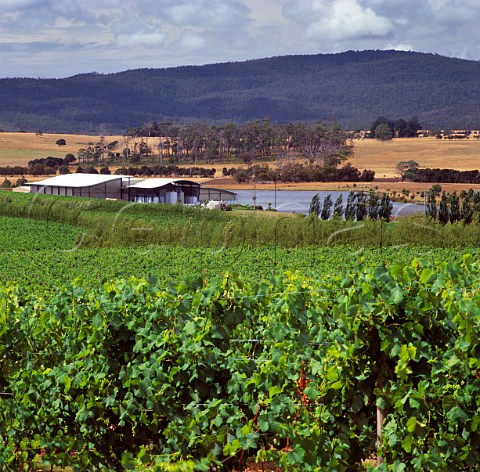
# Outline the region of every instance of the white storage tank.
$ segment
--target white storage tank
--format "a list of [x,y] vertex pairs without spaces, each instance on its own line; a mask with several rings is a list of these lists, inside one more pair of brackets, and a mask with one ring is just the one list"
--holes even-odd
[[166,203],[172,204],[176,204],[177,202],[177,194],[175,191],[171,191],[166,193]]

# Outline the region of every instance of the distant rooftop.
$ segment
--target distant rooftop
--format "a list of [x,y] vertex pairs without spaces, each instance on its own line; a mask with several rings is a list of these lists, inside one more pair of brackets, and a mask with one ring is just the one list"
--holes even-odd
[[170,184],[190,184],[196,186],[201,186],[201,184],[197,182],[189,180],[183,179],[158,178],[157,178],[150,178],[129,186],[130,188],[145,189],[152,189],[156,188],[163,187]]
[[88,187],[112,181],[120,179],[130,179],[130,176],[122,175],[87,174],[81,173],[77,173],[73,174],[60,175],[40,181],[30,183],[30,185],[43,186],[66,187],[76,187],[74,188]]

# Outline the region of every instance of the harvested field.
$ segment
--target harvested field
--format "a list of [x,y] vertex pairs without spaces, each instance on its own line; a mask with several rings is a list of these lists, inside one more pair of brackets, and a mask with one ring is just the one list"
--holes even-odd
[[352,164],[362,170],[366,168],[374,170],[377,178],[391,178],[396,177],[395,168],[398,162],[403,161],[413,160],[419,163],[420,167],[441,168],[448,168],[460,170],[471,170],[480,168],[480,140],[471,138],[467,140],[442,140],[434,138],[400,138],[385,142],[369,139],[354,141],[354,156],[351,160]]
[[[402,138],[384,142],[366,139],[354,141],[354,154],[350,160],[351,164],[361,169],[373,169],[377,175],[374,182],[352,184],[343,182],[313,183],[285,183],[276,185],[279,190],[343,190],[351,188],[369,188],[375,185],[381,191],[399,192],[405,189],[415,192],[430,188],[431,184],[425,184],[400,181],[395,171],[396,164],[401,161],[415,160],[421,167],[446,168],[461,170],[468,170],[480,168],[480,140],[471,138],[463,140],[441,140],[434,138]],[[34,133],[15,133],[5,132],[0,134],[0,166],[25,165],[33,159],[51,156],[56,157],[63,157],[68,153],[76,154],[79,149],[99,141],[99,136],[87,135],[45,134],[38,136]],[[241,164],[227,164],[219,163],[212,165],[199,162],[200,166],[210,168],[215,167],[217,177],[213,179],[193,179],[205,182],[208,186],[230,189],[251,189],[253,184],[237,184],[232,178],[225,178],[221,175],[223,167],[246,167]],[[448,191],[460,190],[469,188],[480,189],[480,185],[460,184],[443,184],[442,188]],[[104,138],[107,143],[116,140],[123,146],[124,136],[108,136]],[[257,189],[274,189],[274,183],[257,183]],[[55,142],[62,137],[68,143],[60,148]],[[159,138],[146,138],[150,145],[154,146]],[[40,180],[45,177],[36,177],[28,180]],[[275,166],[275,162],[267,162],[271,167]],[[135,141],[131,139],[130,146]]]
[[[76,155],[79,149],[86,147],[91,143],[95,143],[99,141],[99,136],[83,135],[53,134],[46,133],[41,135],[33,133],[4,132],[0,134],[0,166],[15,166],[13,165],[25,166],[31,160],[50,156],[55,157],[64,157],[68,153],[72,153]],[[107,143],[116,140],[123,142],[123,136],[110,136],[105,138]],[[56,141],[62,138],[66,140],[66,146],[57,146]]]

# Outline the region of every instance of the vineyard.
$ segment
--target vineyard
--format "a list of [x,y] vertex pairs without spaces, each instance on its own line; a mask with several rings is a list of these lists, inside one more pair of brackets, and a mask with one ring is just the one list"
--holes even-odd
[[240,467],[247,458],[276,463],[288,470],[351,470],[376,451],[376,408],[385,410],[382,442],[378,451],[390,470],[456,470],[480,464],[477,394],[480,383],[478,371],[478,281],[480,268],[466,255],[461,262],[431,265],[416,259],[409,265],[358,267],[339,276],[303,277],[290,273],[250,284],[229,276],[207,283],[201,278],[166,286],[153,278],[108,283],[94,290],[71,284],[47,297],[31,294],[17,285],[2,288],[0,433],[4,444],[0,459],[12,469],[32,468],[40,456],[43,464],[117,470],[135,468],[138,461],[156,466],[158,470],[209,470],[213,465],[226,468]]
[[[121,210],[123,229],[130,221],[177,227],[187,220],[193,233],[216,228],[218,238],[194,245],[193,239],[176,241],[111,239],[105,229],[101,240],[99,230],[117,223],[115,202],[81,201],[81,212],[74,201],[61,208],[56,199],[27,200],[10,194],[0,204],[0,258],[0,462],[5,470],[32,470],[56,466],[78,470],[153,470],[164,471],[239,470],[253,462],[299,471],[364,470],[366,461],[378,458],[378,470],[476,470],[480,465],[480,411],[477,398],[480,387],[479,328],[480,250],[476,241],[477,225],[439,224],[425,220],[363,223],[359,231],[353,222],[318,222],[318,233],[294,232],[293,221],[310,229],[308,218],[285,218],[279,221],[304,243],[289,245],[281,230],[246,241],[237,234],[238,228],[255,228],[266,233],[273,219],[235,226],[240,217],[213,212],[200,215],[200,223],[173,208],[160,215],[143,206]],[[334,244],[317,237],[333,227],[343,231]],[[422,237],[423,245],[399,245],[395,242]],[[343,235],[357,232],[363,235],[348,239]]]

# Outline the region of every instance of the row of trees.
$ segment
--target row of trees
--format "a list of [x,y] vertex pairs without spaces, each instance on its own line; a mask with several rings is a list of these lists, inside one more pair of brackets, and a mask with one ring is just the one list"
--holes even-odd
[[[281,158],[291,158],[300,157],[310,159],[327,166],[337,166],[352,151],[349,142],[350,134],[345,131],[334,121],[327,124],[319,122],[301,122],[277,125],[266,119],[240,124],[230,123],[218,126],[211,126],[205,123],[192,123],[177,126],[171,121],[159,122],[153,121],[137,128],[128,128],[125,132],[125,136],[138,141],[138,153],[135,148],[130,158],[138,154],[148,154],[144,144],[143,153],[140,147],[144,142],[140,138],[155,137],[159,139],[154,146],[147,145],[151,155],[156,153],[160,158],[173,158],[178,162],[184,160],[196,162],[200,160],[211,163],[235,160],[242,160],[246,163]],[[123,150],[123,157],[127,153]]]
[[413,160],[401,161],[396,166],[397,173],[401,176],[402,180],[411,180],[417,182],[456,183],[464,183],[471,184],[480,183],[480,174],[479,170],[470,170],[462,171],[453,169],[437,168],[420,168],[419,163]]
[[462,222],[467,225],[473,222],[480,222],[480,191],[474,191],[471,189],[467,192],[463,192],[459,195],[455,192],[448,195],[443,190],[438,206],[436,201],[437,193],[434,187],[427,192],[426,203],[426,215],[431,218],[437,220],[444,225],[448,223]]
[[28,167],[31,168],[35,166],[41,165],[42,166],[56,168],[63,165],[69,165],[75,162],[76,160],[75,156],[70,153],[66,154],[65,158],[61,158],[49,156],[45,158],[41,158],[32,160],[27,163]]
[[389,197],[385,192],[381,198],[372,188],[368,194],[362,191],[357,192],[349,191],[345,206],[343,202],[343,196],[340,194],[334,203],[330,194],[325,196],[322,203],[321,198],[319,194],[314,195],[310,204],[309,214],[319,218],[323,220],[327,220],[331,218],[361,221],[366,219],[370,219],[374,220],[383,219],[389,223],[393,209],[393,205]]
[[461,171],[452,169],[442,169],[438,168],[434,169],[428,168],[423,169],[417,169],[412,176],[412,180],[416,182],[433,182],[444,183],[448,182],[453,183],[466,183],[471,184],[480,183],[480,172],[476,170]]
[[380,115],[372,124],[370,128],[369,137],[384,140],[392,139],[394,137],[404,138],[405,137],[418,137],[418,130],[421,129],[421,125],[416,117],[414,116],[408,120],[401,118],[396,120],[392,120]]
[[121,167],[115,170],[115,175],[129,175],[147,177],[192,177],[213,178],[216,172],[216,168],[205,168],[196,166],[186,167],[181,167],[170,164],[165,166],[158,165],[146,166],[137,166]]
[[[201,167],[195,167],[183,168],[175,165],[161,166],[156,165],[150,166],[143,165],[145,166],[133,166],[117,168],[114,173],[116,175],[128,175],[146,177],[208,177],[213,178],[216,172],[216,169],[209,169]],[[98,170],[92,166],[77,166],[74,173],[102,174],[110,175],[111,171],[108,167],[104,166]],[[68,168],[62,172],[63,169],[60,169],[60,173],[66,174],[71,172]]]
[[259,164],[252,166],[247,169],[227,168],[223,169],[223,176],[232,176],[239,183],[244,183],[253,180],[258,181],[281,182],[329,182],[333,181],[352,182],[358,182],[362,181],[369,182],[373,181],[375,172],[366,169],[361,172],[355,167],[348,163],[341,167],[337,168],[327,167],[309,163],[291,162],[289,161],[280,163],[277,168],[273,169],[266,165]]

